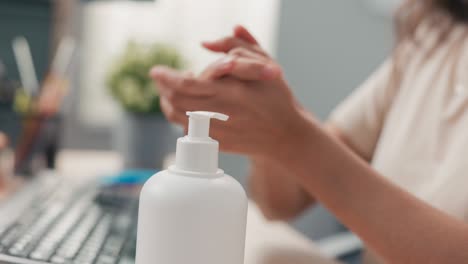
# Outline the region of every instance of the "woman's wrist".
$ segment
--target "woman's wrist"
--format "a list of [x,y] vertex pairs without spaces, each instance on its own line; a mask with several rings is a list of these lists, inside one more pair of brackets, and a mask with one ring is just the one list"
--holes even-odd
[[284,132],[281,137],[274,141],[277,144],[272,144],[273,149],[269,151],[269,156],[272,161],[277,162],[288,168],[299,161],[299,159],[304,158],[310,150],[312,143],[320,132],[320,123],[315,119],[311,113],[299,106],[296,109],[296,113],[291,117],[289,121],[284,127]]

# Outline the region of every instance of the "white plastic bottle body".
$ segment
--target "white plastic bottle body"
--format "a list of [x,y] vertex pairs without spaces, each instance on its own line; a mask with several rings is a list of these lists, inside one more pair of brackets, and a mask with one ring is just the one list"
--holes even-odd
[[243,189],[238,182],[230,176],[220,173],[216,176],[201,177],[189,176],[168,171],[162,171],[149,179],[145,184],[140,195],[136,264],[242,264],[244,257],[245,237],[247,213],[247,198]]

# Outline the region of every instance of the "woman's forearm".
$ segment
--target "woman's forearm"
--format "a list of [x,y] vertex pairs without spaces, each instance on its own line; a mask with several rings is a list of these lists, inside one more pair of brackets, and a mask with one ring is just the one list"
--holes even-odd
[[[314,197],[305,191],[303,187],[299,184],[295,178],[290,175],[291,171],[276,163],[274,161],[259,157],[251,158],[251,173],[249,179],[249,189],[252,197],[263,213],[269,220],[291,220],[300,214],[306,209],[316,203]],[[354,152],[354,150],[348,144],[338,129],[328,122],[324,127],[325,132],[335,139],[343,143]],[[308,112],[302,109],[301,113],[304,118],[312,122],[314,117]]]
[[[261,210],[265,217],[271,220],[291,220],[300,214],[309,207],[316,203],[311,194],[307,193],[301,185],[294,178],[289,175],[291,172],[282,166],[271,160],[259,157],[255,157],[251,159],[251,173],[249,179],[249,189],[252,197]],[[339,129],[328,122],[324,127],[324,131],[337,141],[339,141],[362,158],[362,156],[353,149],[345,139]],[[308,112],[302,109],[301,114],[308,121],[313,121],[313,116]]]
[[296,136],[295,143],[291,144],[291,150],[282,157],[283,162],[293,171],[297,178],[309,192],[314,194],[316,198],[338,216],[341,221],[360,236],[365,242],[385,259],[391,263],[465,263],[468,259],[468,228],[466,224],[432,207],[396,186],[380,175],[365,162],[340,143],[328,135],[314,122],[306,122],[300,135]]
[[249,178],[249,189],[252,197],[266,217],[271,220],[291,220],[314,203],[314,199],[292,178],[287,175],[288,171],[280,165],[276,164],[272,161],[261,158],[251,158],[251,174]]

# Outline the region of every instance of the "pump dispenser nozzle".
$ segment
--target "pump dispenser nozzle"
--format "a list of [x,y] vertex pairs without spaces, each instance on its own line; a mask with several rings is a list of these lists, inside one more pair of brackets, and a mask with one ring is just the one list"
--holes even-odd
[[198,111],[194,112],[186,112],[187,116],[189,116],[188,137],[195,138],[205,138],[209,137],[209,133],[210,121],[213,118],[224,121],[226,121],[230,118],[228,116],[220,113],[211,112],[203,111]]
[[226,115],[218,113],[202,111],[197,111],[193,112],[186,112],[189,117],[188,135],[178,139],[176,153],[176,163],[173,169],[178,171],[182,171],[187,173],[204,174],[216,174],[218,171],[218,159],[219,145],[217,141],[209,137],[210,120],[213,118],[224,121],[227,121],[229,117]]

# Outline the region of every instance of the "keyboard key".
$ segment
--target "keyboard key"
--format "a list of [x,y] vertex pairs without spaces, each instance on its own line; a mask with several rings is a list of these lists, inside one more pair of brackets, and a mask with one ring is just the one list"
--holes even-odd
[[12,255],[16,256],[20,256],[24,254],[23,251],[15,248],[11,248],[8,250],[8,254],[9,253]]
[[51,262],[57,264],[62,264],[66,262],[66,259],[60,256],[54,256],[51,258]]
[[115,264],[117,260],[117,257],[113,257],[105,255],[102,255],[97,258],[96,264]]
[[0,243],[2,246],[7,247],[11,245],[17,238],[20,232],[20,226],[18,225],[16,225],[12,227],[6,233],[3,237]]
[[42,251],[33,251],[35,252],[31,253],[30,257],[36,260],[47,260],[49,259],[51,254],[50,252]]
[[130,257],[125,256],[123,257],[119,260],[118,264],[134,264],[135,262],[134,258],[130,258]]
[[77,260],[73,261],[73,264],[93,264],[93,261],[81,260]]

